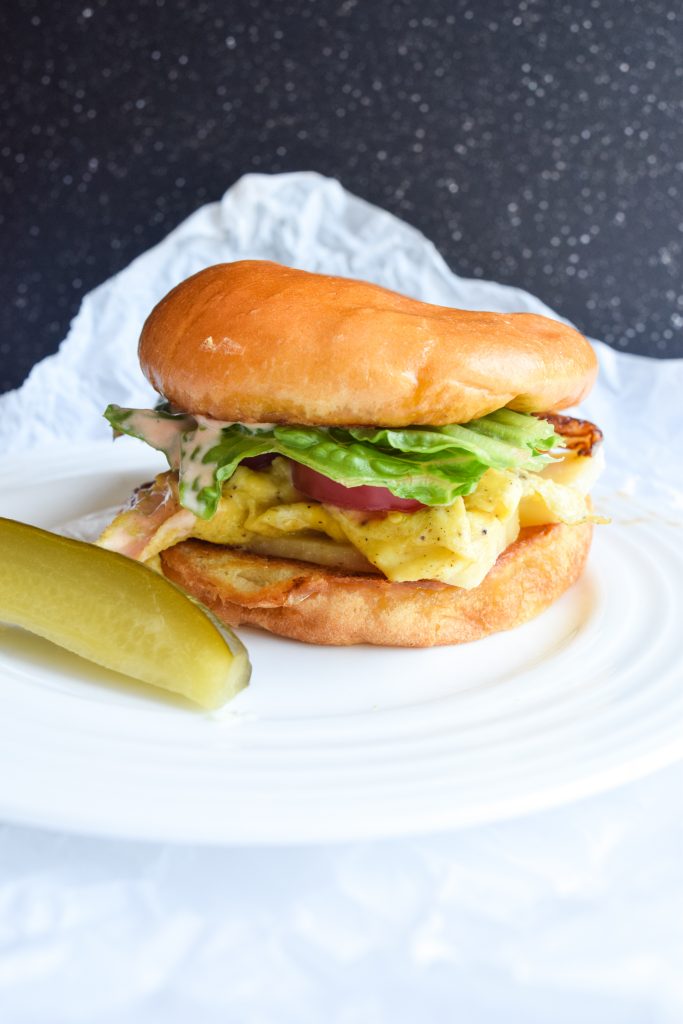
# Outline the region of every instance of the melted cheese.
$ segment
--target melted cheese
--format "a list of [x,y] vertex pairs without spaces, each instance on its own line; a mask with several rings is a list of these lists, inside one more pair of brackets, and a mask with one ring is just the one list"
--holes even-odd
[[[135,558],[152,562],[160,551],[191,536],[218,544],[267,549],[269,539],[327,537],[348,553],[350,545],[390,580],[397,582],[430,579],[465,588],[479,586],[501,552],[516,538],[522,526],[561,522],[573,524],[600,520],[591,513],[586,493],[600,467],[595,458],[568,456],[539,473],[488,470],[473,493],[447,507],[426,508],[413,512],[361,512],[304,500],[292,485],[287,461],[277,457],[267,470],[254,471],[240,466],[224,487],[216,514],[209,521],[198,518],[177,504],[175,474],[163,474],[153,485],[162,493],[173,492],[175,502],[167,501],[169,515],[162,524],[145,516],[135,505],[118,516],[100,539],[101,545],[125,551],[126,538],[135,537]],[[150,524],[143,541],[146,517]]]

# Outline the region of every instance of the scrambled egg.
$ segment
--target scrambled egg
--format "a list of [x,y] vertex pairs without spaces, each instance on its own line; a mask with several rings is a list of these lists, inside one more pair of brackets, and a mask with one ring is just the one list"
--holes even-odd
[[488,470],[473,493],[447,507],[427,508],[413,512],[362,512],[308,501],[292,486],[288,462],[278,457],[266,470],[254,471],[241,465],[224,487],[217,512],[210,520],[199,519],[178,504],[175,474],[163,473],[142,499],[120,514],[103,534],[98,543],[154,564],[159,552],[188,537],[248,548],[250,543],[262,553],[268,553],[269,537],[277,554],[277,541],[289,536],[300,538],[329,538],[343,552],[352,546],[370,565],[394,582],[430,579],[470,589],[480,584],[502,551],[515,540],[522,526],[561,522],[571,524],[594,521],[586,495],[600,469],[599,458],[567,454],[562,461],[549,465],[541,473]]

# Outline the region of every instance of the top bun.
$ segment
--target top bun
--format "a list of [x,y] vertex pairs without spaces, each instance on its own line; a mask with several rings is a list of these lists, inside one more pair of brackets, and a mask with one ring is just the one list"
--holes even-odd
[[285,422],[315,425],[441,425],[468,421],[506,406],[524,412],[556,411],[577,403],[590,390],[597,372],[597,360],[587,340],[572,327],[538,315],[464,311],[421,302],[369,283],[301,271],[265,261],[247,260],[208,267],[177,286],[153,309],[142,330],[139,353],[143,371],[156,390],[183,410],[221,420],[245,422]]

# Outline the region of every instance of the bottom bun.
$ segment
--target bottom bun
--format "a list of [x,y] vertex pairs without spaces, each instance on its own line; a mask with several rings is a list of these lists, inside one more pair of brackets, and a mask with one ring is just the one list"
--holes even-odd
[[480,586],[467,590],[435,582],[393,583],[380,576],[347,573],[296,561],[270,558],[191,539],[161,553],[164,574],[197,598],[228,626],[254,625],[280,635],[310,643],[330,645],[372,644],[390,646],[423,647],[469,642],[521,624],[543,611],[577,580],[586,562],[592,534],[592,525],[568,526],[557,524],[522,529],[518,539],[503,552]]

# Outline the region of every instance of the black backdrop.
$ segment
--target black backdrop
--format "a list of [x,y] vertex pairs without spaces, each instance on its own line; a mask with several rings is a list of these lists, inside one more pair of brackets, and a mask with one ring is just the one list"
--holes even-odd
[[339,178],[346,187],[417,225],[434,241],[452,267],[463,275],[488,277],[530,289],[592,335],[623,349],[659,356],[683,355],[682,208],[683,9],[671,0],[442,0],[255,0],[172,3],[168,0],[7,1],[1,5],[3,74],[0,83],[2,143],[0,390],[19,384],[34,362],[57,347],[84,293],[157,241],[197,206],[218,196],[244,172],[310,168]]

